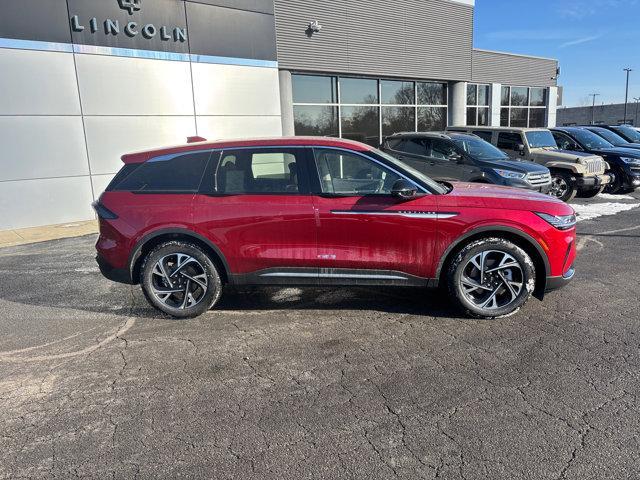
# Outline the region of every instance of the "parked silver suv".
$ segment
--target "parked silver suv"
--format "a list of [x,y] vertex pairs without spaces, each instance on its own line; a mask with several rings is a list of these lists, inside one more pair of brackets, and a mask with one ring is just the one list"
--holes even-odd
[[492,127],[448,127],[446,131],[473,133],[496,146],[512,158],[529,160],[545,166],[551,171],[552,183],[550,194],[566,201],[573,199],[576,195],[588,198],[599,194],[612,179],[605,172],[609,167],[602,157],[582,152],[565,151],[559,149],[552,134],[548,129],[540,128]]

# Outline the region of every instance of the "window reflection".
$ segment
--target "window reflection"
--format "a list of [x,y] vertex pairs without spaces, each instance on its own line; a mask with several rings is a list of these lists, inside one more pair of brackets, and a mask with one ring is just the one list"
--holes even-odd
[[381,103],[386,104],[410,105],[415,103],[414,82],[397,81],[381,80]]
[[337,103],[337,83],[335,77],[326,76],[292,75],[293,103]]
[[378,103],[378,81],[373,79],[349,78],[344,78],[340,77],[340,103],[345,104],[373,104]]
[[442,131],[446,128],[447,122],[447,111],[446,107],[418,107],[418,131]]
[[447,105],[447,83],[423,82],[417,82],[418,102],[419,105]]
[[318,106],[296,105],[294,108],[294,122],[296,135],[325,136],[338,136],[338,109],[334,106]]
[[362,142],[376,147],[380,144],[379,121],[379,107],[359,106],[354,107],[341,107],[342,137]]
[[415,131],[415,107],[386,107],[386,106],[382,108],[382,132],[383,136],[390,135],[395,133],[411,131]]

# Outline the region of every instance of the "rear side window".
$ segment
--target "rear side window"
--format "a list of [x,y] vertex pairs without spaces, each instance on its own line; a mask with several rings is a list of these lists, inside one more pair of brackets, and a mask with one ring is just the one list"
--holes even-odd
[[500,132],[498,136],[497,147],[501,149],[516,150],[516,146],[523,143],[520,134],[513,132]]
[[[211,151],[162,156],[151,159],[140,165],[126,165],[114,179],[108,190],[125,191],[140,193],[196,193],[199,188],[207,163],[211,155]],[[126,175],[120,175],[131,167],[137,167]]]
[[423,156],[427,155],[427,147],[424,139],[420,138],[409,138],[403,140],[396,145],[393,149],[402,152],[415,155],[419,155]]
[[217,192],[223,194],[296,194],[302,191],[299,167],[303,162],[306,149],[273,149],[252,149],[230,150],[224,151],[215,174],[215,184]]
[[472,133],[486,141],[490,143],[491,143],[492,137],[492,132],[488,131],[473,131]]

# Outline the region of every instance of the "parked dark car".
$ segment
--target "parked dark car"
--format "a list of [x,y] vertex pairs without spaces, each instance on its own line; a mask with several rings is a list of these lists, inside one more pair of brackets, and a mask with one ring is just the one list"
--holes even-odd
[[634,128],[630,126],[626,125],[598,125],[601,127],[612,131],[620,136],[625,140],[631,143],[640,144],[640,132]]
[[478,136],[472,134],[452,133],[413,133],[395,134],[384,139],[381,149],[405,163],[439,181],[461,181],[492,184],[522,188],[548,193],[551,185],[551,175],[549,169],[536,163],[518,160],[512,160],[503,152]]
[[626,140],[618,134],[612,130],[599,126],[589,125],[582,126],[582,127],[598,135],[616,147],[631,148],[631,149],[640,150],[640,144],[636,143],[632,143]]
[[585,128],[577,127],[558,127],[551,130],[556,142],[561,149],[596,154],[603,157],[610,167],[606,172],[612,176],[612,181],[605,188],[606,193],[629,193],[640,185],[640,150],[616,147],[600,136]]

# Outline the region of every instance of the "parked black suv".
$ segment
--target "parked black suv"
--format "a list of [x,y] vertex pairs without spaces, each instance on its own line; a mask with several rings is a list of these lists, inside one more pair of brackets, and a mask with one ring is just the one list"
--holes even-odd
[[586,125],[581,127],[594,133],[603,138],[614,146],[617,147],[629,148],[633,149],[640,150],[640,144],[630,142],[626,140],[616,132],[608,128],[605,128],[601,126],[591,125]]
[[511,160],[505,153],[473,134],[450,133],[419,133],[413,132],[394,134],[384,139],[381,149],[420,171],[439,181],[459,181],[485,183],[522,188],[548,193],[551,185],[551,177],[549,169],[541,165],[529,161]]
[[560,127],[551,129],[556,142],[561,149],[596,154],[604,158],[610,168],[605,172],[612,176],[612,181],[605,188],[606,193],[628,193],[640,186],[640,150],[627,148],[620,148],[616,147],[600,136],[585,128],[577,127]]

